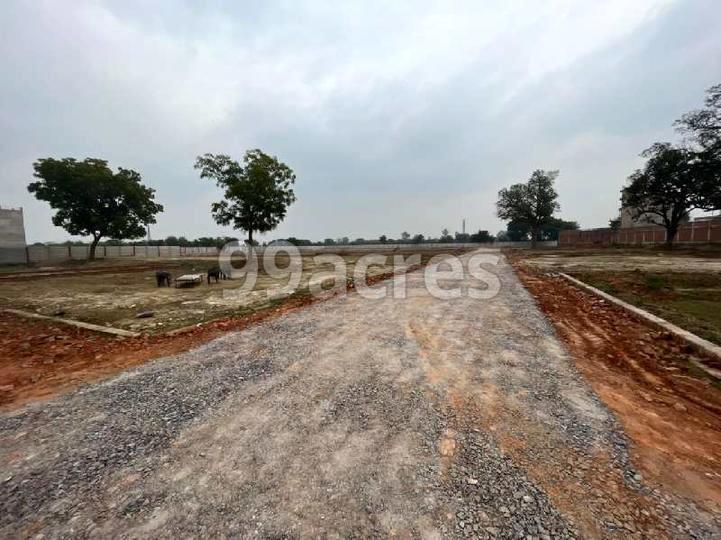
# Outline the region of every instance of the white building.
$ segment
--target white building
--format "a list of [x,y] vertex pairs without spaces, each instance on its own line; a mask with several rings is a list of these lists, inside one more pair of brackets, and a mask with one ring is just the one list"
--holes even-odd
[[0,207],[0,264],[26,263],[26,239],[25,235],[23,213],[22,209],[4,208]]

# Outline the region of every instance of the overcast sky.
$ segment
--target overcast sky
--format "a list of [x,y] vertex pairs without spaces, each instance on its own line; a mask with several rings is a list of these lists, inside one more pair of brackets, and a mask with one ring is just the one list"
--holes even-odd
[[485,2],[315,2],[79,1],[2,1],[0,7],[0,206],[24,206],[28,241],[59,241],[69,236],[51,224],[49,207],[26,192],[34,160],[41,157],[97,157],[139,172],[166,207],[153,230],[154,236],[184,235],[190,238],[233,233],[214,224],[209,205],[220,196],[217,187],[193,170],[194,157],[205,152],[229,154],[240,159],[245,150],[257,147],[277,156],[297,172],[296,198],[283,225],[260,240],[289,236],[306,238],[399,236],[402,231],[437,236],[444,227],[457,232],[465,216],[469,230],[502,230],[494,205],[499,188],[526,179],[534,168],[561,169],[557,183],[563,218],[576,220],[584,227],[604,226],[617,211],[620,186],[641,161],[638,154],[654,141],[678,138],[670,124],[685,111],[701,106],[705,88],[721,81],[721,9],[718,0],[679,1],[653,0]]

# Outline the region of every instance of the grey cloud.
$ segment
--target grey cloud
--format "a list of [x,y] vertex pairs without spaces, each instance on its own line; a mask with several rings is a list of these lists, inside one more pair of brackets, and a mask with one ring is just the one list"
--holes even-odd
[[556,9],[502,3],[478,8],[411,3],[339,5],[327,2],[258,4],[162,2],[149,7],[145,2],[9,3],[2,4],[0,116],[0,157],[4,164],[1,205],[25,205],[30,240],[64,239],[66,234],[49,224],[49,210],[25,192],[33,160],[44,156],[104,157],[114,165],[135,168],[156,190],[166,208],[155,234],[215,235],[232,232],[214,225],[207,209],[217,193],[212,183],[200,181],[192,167],[196,154],[222,151],[240,157],[245,149],[258,146],[277,155],[296,169],[298,202],[272,237],[291,235],[302,237],[399,235],[402,229],[436,236],[442,228],[458,229],[463,216],[471,227],[497,231],[502,225],[494,216],[495,194],[500,187],[525,178],[533,168],[561,168],[559,186],[564,217],[599,227],[616,211],[619,186],[638,163],[637,154],[652,141],[675,136],[670,124],[680,113],[701,103],[704,88],[718,81],[721,70],[720,14],[713,0],[650,4],[629,16],[621,2],[595,21],[587,3],[558,2]]

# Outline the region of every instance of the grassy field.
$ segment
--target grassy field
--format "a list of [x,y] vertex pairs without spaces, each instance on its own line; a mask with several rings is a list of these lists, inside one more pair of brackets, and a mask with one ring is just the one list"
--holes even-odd
[[708,340],[721,345],[721,275],[717,274],[669,272],[664,274],[652,272],[634,271],[617,273],[609,272],[575,272],[574,276],[629,303],[633,304],[657,315]]
[[653,313],[714,343],[721,344],[721,249],[717,246],[668,250],[654,248],[617,248],[540,251],[526,253],[524,263],[550,270],[562,271],[623,300]]
[[[282,289],[288,279],[273,278],[261,271],[254,289],[245,293],[236,294],[244,280],[229,280],[209,285],[205,282],[193,288],[157,288],[155,280],[155,268],[165,268],[175,277],[188,273],[204,273],[218,262],[215,258],[183,259],[162,260],[107,260],[90,263],[63,264],[52,268],[34,268],[35,272],[45,271],[72,272],[65,275],[34,276],[30,279],[13,279],[3,278],[0,282],[0,307],[20,309],[47,315],[61,314],[66,318],[135,331],[156,333],[175,329],[227,316],[242,315],[282,301],[288,297],[287,293],[267,293]],[[295,295],[309,294],[308,281],[311,276],[321,271],[327,272],[333,269],[331,264],[316,266],[312,256],[304,256],[301,283]],[[392,271],[393,255],[387,258],[387,264],[370,266],[368,277]],[[351,277],[356,262],[362,254],[342,255]],[[437,252],[420,252],[424,264]],[[154,316],[147,318],[137,318],[138,313],[151,310]],[[279,268],[286,264],[281,260],[277,260]]]

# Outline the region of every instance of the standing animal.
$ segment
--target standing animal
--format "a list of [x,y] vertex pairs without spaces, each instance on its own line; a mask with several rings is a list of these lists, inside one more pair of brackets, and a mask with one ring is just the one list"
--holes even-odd
[[171,285],[172,275],[166,271],[160,270],[155,272],[157,287],[165,286],[170,287]]
[[220,267],[216,266],[209,269],[207,273],[207,281],[210,285],[212,277],[217,284],[220,279],[226,280],[228,277],[221,269]]

